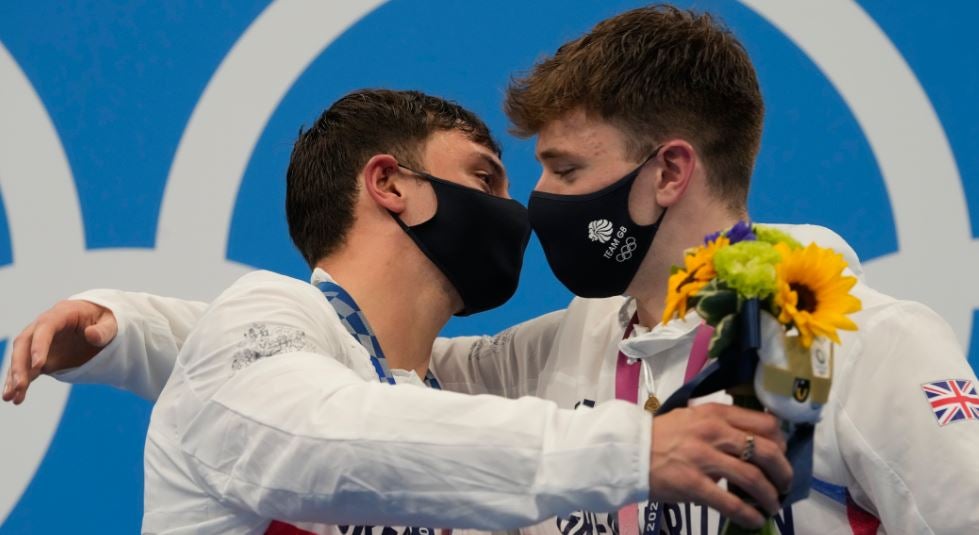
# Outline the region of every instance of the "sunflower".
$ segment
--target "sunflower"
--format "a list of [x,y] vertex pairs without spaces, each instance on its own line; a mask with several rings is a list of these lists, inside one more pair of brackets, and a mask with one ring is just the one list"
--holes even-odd
[[668,292],[665,306],[662,317],[662,322],[665,324],[675,316],[681,318],[686,315],[689,299],[703,288],[708,282],[698,280],[689,273],[683,270],[679,270],[670,276],[668,283]]
[[717,275],[713,264],[713,258],[716,252],[730,243],[726,236],[720,236],[703,246],[687,250],[684,257],[684,268],[679,268],[668,278],[668,289],[665,306],[661,319],[664,324],[675,316],[683,318],[686,314],[690,298],[694,296]]
[[781,323],[795,326],[801,334],[803,347],[809,348],[815,336],[824,336],[840,344],[836,329],[857,330],[856,324],[846,316],[861,309],[861,301],[848,293],[858,280],[854,277],[842,275],[847,264],[840,253],[811,244],[804,248],[792,250],[789,246],[781,243],[775,246],[783,258],[776,267],[778,286],[775,296],[775,304],[780,312],[778,318]]
[[685,272],[692,274],[695,279],[699,281],[708,281],[714,278],[716,274],[713,263],[714,256],[718,250],[730,245],[730,241],[728,237],[722,235],[702,246],[687,250],[684,258]]

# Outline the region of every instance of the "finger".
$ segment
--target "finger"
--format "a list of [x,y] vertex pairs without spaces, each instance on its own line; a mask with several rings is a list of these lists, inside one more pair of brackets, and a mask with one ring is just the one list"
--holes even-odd
[[108,320],[104,319],[100,319],[98,323],[86,327],[84,331],[84,335],[87,342],[93,346],[100,348],[105,347],[115,337],[116,331],[116,327],[114,317],[108,316]]
[[757,529],[763,526],[765,519],[755,508],[749,505],[739,498],[706,478],[701,478],[692,485],[692,491],[696,494],[692,501],[700,503],[716,510],[723,516],[744,527]]
[[766,438],[778,445],[781,450],[785,451],[785,439],[779,427],[777,419],[771,414],[739,407],[719,405],[713,409],[717,415],[725,420],[732,426],[746,433]]
[[741,460],[713,448],[706,459],[702,460],[706,472],[711,475],[724,477],[732,484],[740,488],[755,500],[760,506],[771,514],[777,513],[780,507],[777,489],[766,477],[762,470],[753,464]]
[[13,385],[14,379],[11,374],[9,370],[8,371],[7,377],[4,378],[4,385],[2,393],[0,397],[3,401],[8,402],[13,399]]
[[34,322],[27,327],[15,338],[11,354],[11,363],[8,371],[7,390],[2,398],[7,401],[13,400],[16,405],[19,397],[22,400],[29,383],[28,379],[30,367],[30,341],[33,334]]
[[778,445],[762,437],[755,437],[755,453],[751,461],[763,471],[768,479],[776,486],[780,493],[786,493],[791,487],[793,476],[793,469],[791,464],[784,454],[784,450]]
[[102,348],[109,344],[116,336],[118,329],[118,325],[114,314],[109,310],[103,307],[88,303],[99,310],[99,311],[93,322],[85,328],[84,333],[86,341],[95,347]]
[[46,362],[52,341],[55,335],[62,327],[60,320],[42,317],[38,321],[31,339],[30,348],[31,361],[30,380],[34,380],[42,371],[43,367]]
[[27,389],[31,381],[21,380],[24,381],[23,388],[21,388],[15,396],[13,403],[16,405],[20,405],[25,401],[27,393]]
[[[787,492],[791,485],[793,474],[792,467],[785,455],[781,446],[764,437],[754,436],[753,440],[754,444],[753,451],[750,461],[761,469],[769,480],[782,492]],[[716,441],[715,445],[720,451],[739,459],[747,447],[747,436],[736,429],[725,437],[725,439]]]

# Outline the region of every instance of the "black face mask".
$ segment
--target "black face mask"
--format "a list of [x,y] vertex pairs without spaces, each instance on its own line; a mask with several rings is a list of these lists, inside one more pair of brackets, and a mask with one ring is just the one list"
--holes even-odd
[[549,264],[556,277],[573,293],[582,297],[608,297],[622,294],[632,281],[653,240],[666,212],[665,208],[655,223],[644,226],[635,223],[629,214],[629,194],[640,171],[659,149],[655,150],[640,166],[616,182],[596,192],[580,195],[566,195],[532,192],[529,203],[529,216],[534,231],[538,236]]
[[526,208],[516,200],[502,198],[401,166],[430,181],[437,200],[436,214],[425,222],[409,227],[396,214],[391,215],[430,260],[440,269],[462,298],[465,307],[456,316],[465,316],[497,307],[506,302],[516,291],[524,254],[530,235],[530,227]]

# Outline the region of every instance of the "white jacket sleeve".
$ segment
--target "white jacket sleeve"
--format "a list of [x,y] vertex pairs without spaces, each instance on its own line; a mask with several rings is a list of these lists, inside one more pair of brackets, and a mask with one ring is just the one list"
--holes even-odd
[[432,368],[444,388],[454,391],[476,394],[491,394],[512,398],[536,394],[539,376],[546,363],[565,312],[560,310],[527,321],[507,329],[494,336],[474,336],[447,338],[438,338],[433,346]]
[[867,323],[860,325],[862,348],[841,372],[843,393],[837,432],[841,450],[848,469],[856,480],[856,488],[851,489],[855,502],[877,515],[887,533],[973,533],[979,522],[979,460],[974,450],[979,442],[979,406],[973,390],[971,405],[962,406],[973,413],[969,418],[941,425],[923,388],[926,384],[959,379],[976,383],[976,377],[964,357],[953,332],[945,322],[926,306],[911,302],[898,302],[874,314]]
[[92,290],[70,297],[74,299],[89,301],[112,310],[119,328],[116,337],[90,361],[80,367],[53,373],[53,377],[63,382],[106,384],[131,392],[150,401],[157,399],[171,373],[178,353],[189,332],[207,307],[207,303],[162,297],[144,293],[127,292],[116,290]]
[[[367,380],[353,370],[371,366],[365,361],[345,362],[343,345],[357,344],[346,332],[328,328],[327,319],[294,297],[280,299],[265,285],[262,301],[215,301],[184,348],[174,380],[193,382],[178,395],[200,397],[199,411],[189,415],[177,438],[193,479],[220,503],[268,518],[336,524],[405,525],[440,527],[502,529],[522,526],[579,509],[605,511],[647,498],[651,421],[637,406],[612,401],[598,408],[575,411],[558,409],[554,403],[534,398],[508,400],[493,396],[470,396],[405,384],[389,385]],[[241,333],[257,315],[265,332],[289,332],[303,347],[275,354],[264,353],[216,386],[202,371],[216,364],[226,368],[240,350]],[[206,358],[185,363],[184,358],[192,353]]]

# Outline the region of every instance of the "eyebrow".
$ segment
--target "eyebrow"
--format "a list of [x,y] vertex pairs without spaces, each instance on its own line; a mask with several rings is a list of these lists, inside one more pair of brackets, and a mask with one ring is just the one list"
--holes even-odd
[[484,161],[492,167],[494,172],[502,178],[506,177],[505,171],[502,165],[497,161],[488,155],[484,153],[480,152],[479,155]]
[[537,159],[542,162],[546,160],[559,159],[561,158],[568,159],[574,158],[576,156],[569,152],[554,148],[549,148],[544,150],[537,154]]

